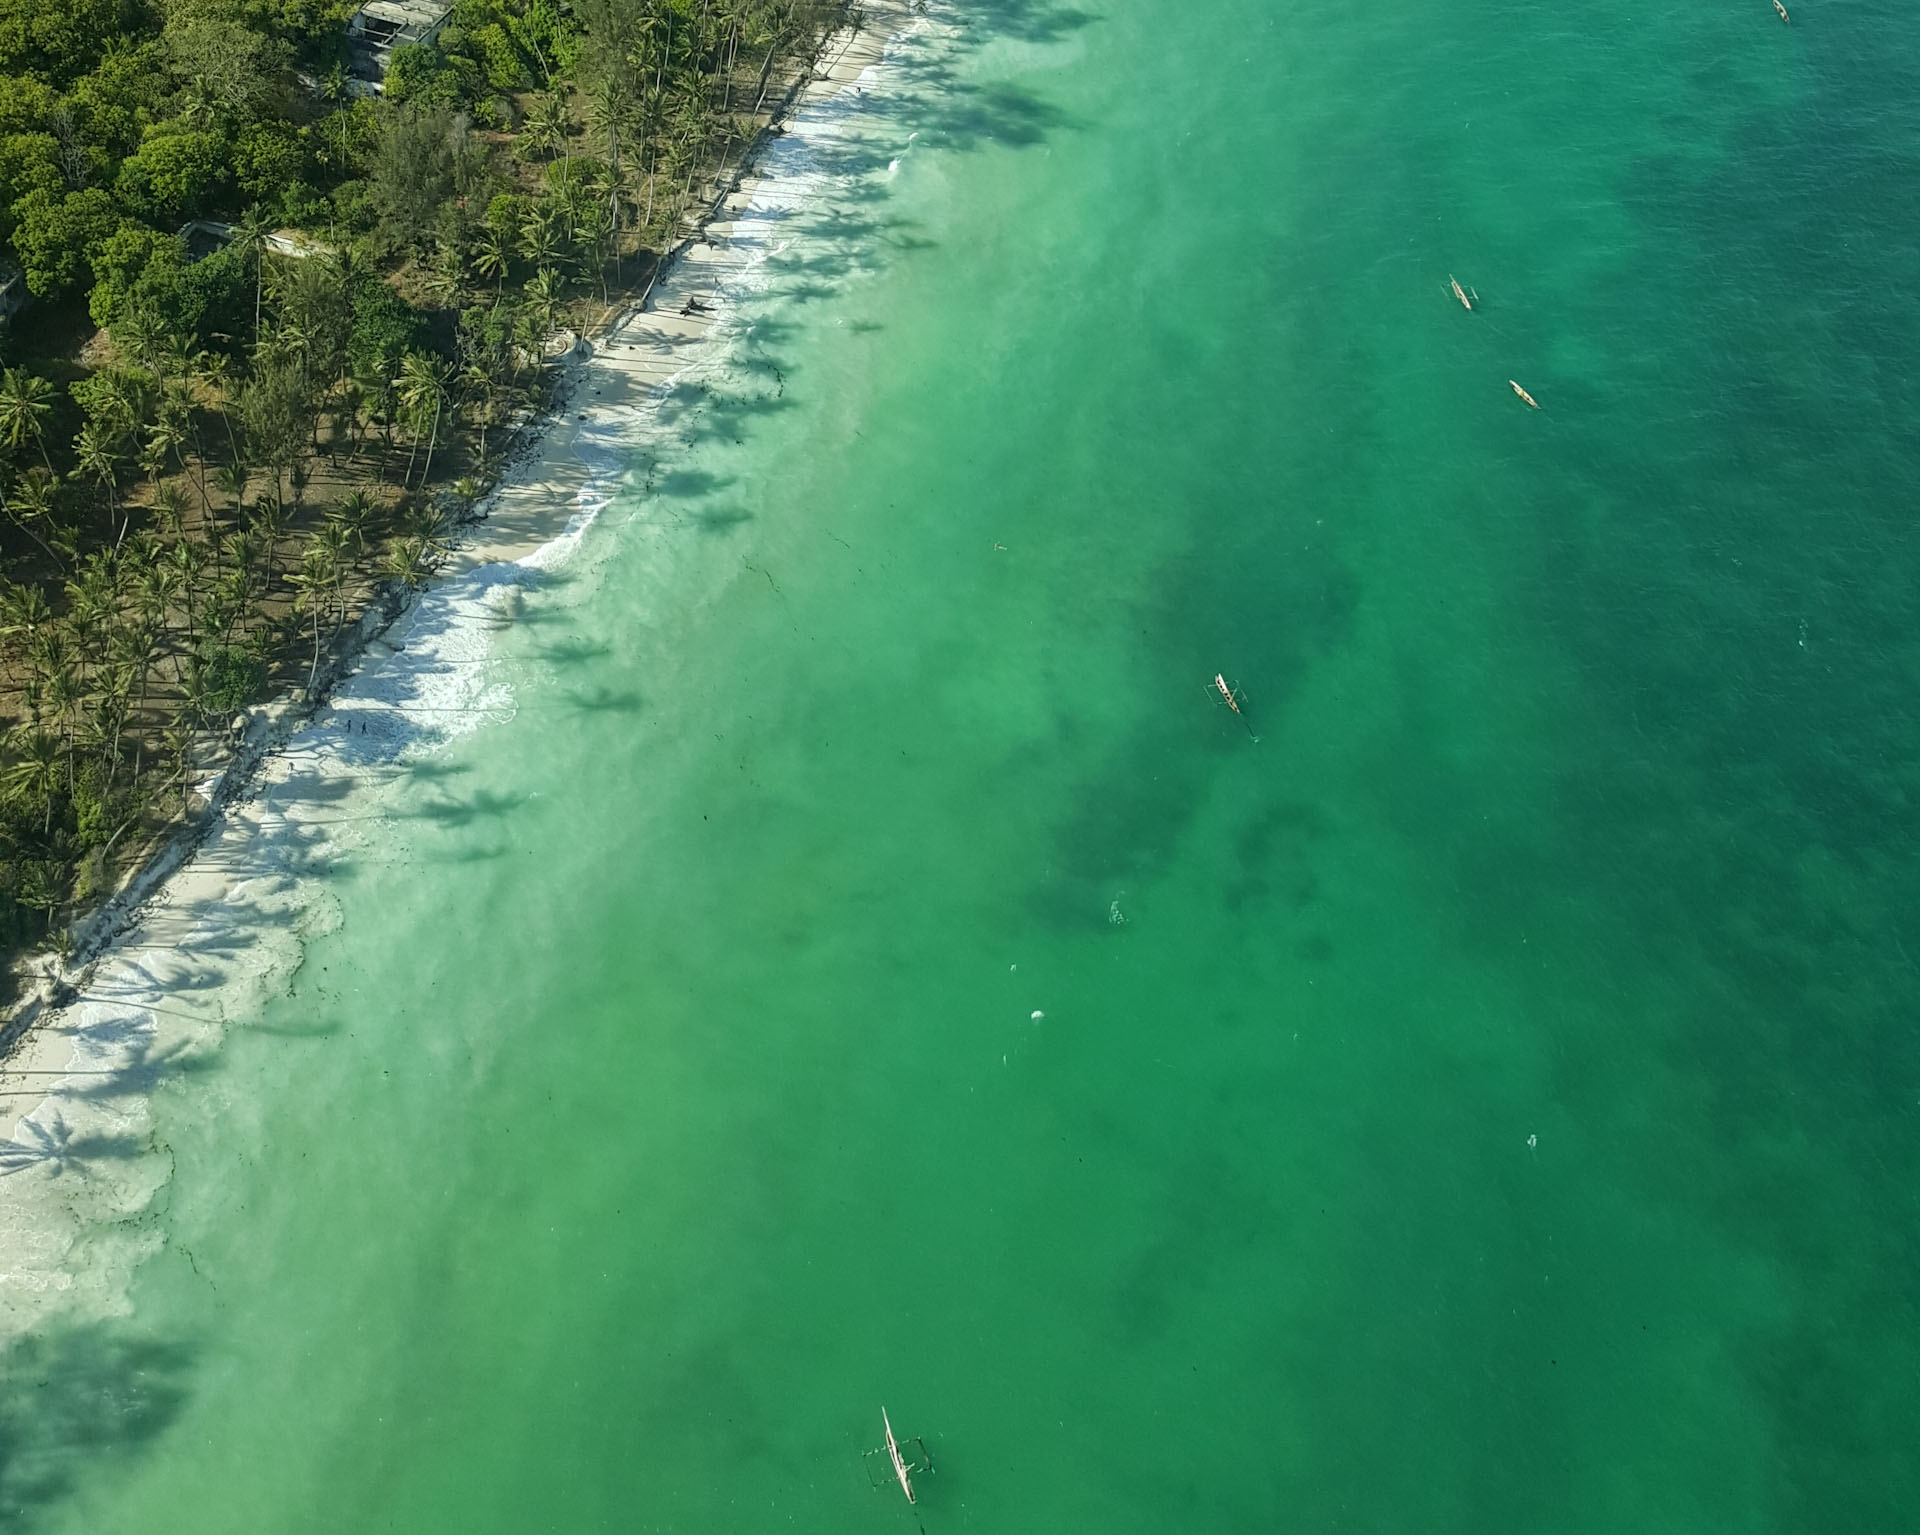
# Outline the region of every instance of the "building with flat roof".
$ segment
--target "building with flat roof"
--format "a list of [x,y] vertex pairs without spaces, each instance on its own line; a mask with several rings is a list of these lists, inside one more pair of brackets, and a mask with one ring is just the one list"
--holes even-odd
[[389,56],[396,47],[425,43],[437,34],[451,12],[450,0],[370,0],[348,19],[349,86],[360,94],[376,94],[382,91]]
[[[182,225],[177,234],[184,244],[189,262],[198,262],[231,242],[239,232],[237,226],[215,220],[197,219]],[[335,253],[335,247],[293,228],[282,228],[266,234],[262,242],[267,250],[277,255],[298,259]]]

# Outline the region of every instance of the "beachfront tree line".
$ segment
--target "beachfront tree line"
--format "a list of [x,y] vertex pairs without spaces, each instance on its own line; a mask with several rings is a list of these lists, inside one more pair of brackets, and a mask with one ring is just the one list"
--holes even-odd
[[60,935],[72,914],[190,800],[197,740],[277,685],[310,684],[330,635],[386,582],[418,583],[442,553],[448,513],[477,491],[514,420],[541,405],[554,333],[590,320],[647,278],[711,178],[750,138],[850,8],[845,0],[460,0],[433,40],[392,53],[382,96],[350,90],[345,35],[351,0],[0,0],[0,238],[34,300],[0,339],[0,950]]

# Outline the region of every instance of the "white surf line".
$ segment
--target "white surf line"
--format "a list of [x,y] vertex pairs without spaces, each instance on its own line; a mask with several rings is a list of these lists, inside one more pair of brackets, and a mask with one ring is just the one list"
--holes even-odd
[[[787,227],[823,184],[809,146],[841,138],[850,102],[832,105],[849,84],[877,85],[889,45],[915,28],[905,4],[869,1],[867,30],[839,39],[830,64],[802,91],[750,178],[726,199],[707,238],[684,249],[641,310],[629,313],[577,363],[567,408],[553,419],[527,461],[493,493],[487,519],[399,620],[366,648],[327,706],[266,757],[244,798],[224,807],[192,857],[134,903],[124,931],[73,980],[79,997],[38,1025],[0,1070],[0,1335],[17,1336],[64,1307],[99,1316],[124,1311],[133,1269],[165,1244],[153,1200],[171,1175],[171,1157],[155,1143],[150,1091],[219,1046],[229,1022],[258,1012],[271,988],[297,965],[306,940],[335,921],[331,895],[303,870],[378,833],[378,823],[341,814],[347,796],[385,781],[381,771],[513,711],[512,690],[487,668],[495,634],[512,620],[523,587],[568,554],[617,489],[637,440],[676,381],[726,347],[730,289],[791,239]],[[709,312],[682,313],[698,295]]]

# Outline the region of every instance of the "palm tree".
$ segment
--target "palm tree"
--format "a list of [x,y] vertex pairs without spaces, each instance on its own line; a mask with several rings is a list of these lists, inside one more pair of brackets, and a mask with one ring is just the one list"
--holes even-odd
[[337,632],[339,625],[345,623],[347,610],[345,584],[352,570],[347,555],[347,547],[352,534],[338,519],[328,519],[313,535],[315,542],[320,544],[328,551],[328,563],[332,577],[333,628]]
[[244,498],[251,472],[249,467],[236,459],[222,465],[216,476],[217,485],[231,500],[236,522],[244,510]]
[[231,374],[231,360],[224,352],[201,351],[195,360],[197,380],[210,392],[219,411],[223,426],[229,439],[230,452],[238,458],[239,450],[233,427],[232,416],[234,402],[230,394]]
[[[57,671],[72,664],[71,650],[63,629],[56,624],[47,626],[32,637],[27,652],[30,675],[37,691],[43,691],[48,679]],[[34,714],[35,720],[39,717],[36,704]]]
[[52,384],[20,367],[7,368],[0,377],[0,433],[12,449],[18,451],[28,437],[32,438],[41,453],[48,474],[53,472],[44,439],[44,422],[51,412]]
[[279,542],[285,535],[289,523],[284,504],[277,496],[264,497],[256,503],[250,523],[250,530],[265,546],[266,563],[265,570],[266,583],[270,588],[277,566],[277,551]]
[[513,330],[514,351],[513,356],[514,381],[517,385],[524,357],[537,372],[541,364],[547,333],[546,325],[537,306],[529,303],[518,310],[514,317]]
[[589,187],[597,201],[594,223],[603,228],[611,237],[611,248],[615,266],[615,281],[621,280],[620,261],[620,209],[622,193],[627,183],[618,162],[597,166],[589,180]]
[[593,83],[589,103],[589,127],[594,139],[605,145],[604,164],[617,175],[620,166],[625,136],[636,120],[629,78],[622,72],[605,72]]
[[766,50],[763,60],[753,113],[754,118],[760,114],[771,82],[772,66],[788,41],[790,23],[787,18],[783,17],[758,25],[752,41],[755,46],[764,46]]
[[31,646],[36,637],[53,619],[43,593],[38,585],[0,582],[0,637],[18,642],[10,648],[10,659],[20,656]]
[[52,668],[47,676],[45,698],[49,716],[62,735],[65,749],[68,792],[72,794],[74,774],[74,741],[75,727],[83,712],[87,695],[81,679],[70,661],[66,664]]
[[223,599],[226,605],[226,618],[221,628],[222,643],[230,642],[233,629],[237,625],[244,631],[249,627],[253,597],[253,569],[259,553],[254,534],[245,530],[232,534],[226,542],[226,551],[232,567],[223,580]]
[[43,807],[43,837],[49,836],[52,800],[60,785],[60,750],[58,744],[36,726],[25,726],[14,729],[7,742],[16,759],[5,770],[3,781],[10,796],[30,804],[37,799]]
[[[135,598],[136,621],[156,649],[163,634],[178,586],[178,578],[173,569],[156,560],[141,571]],[[151,653],[141,669],[138,708],[140,713],[145,713],[152,657]],[[137,782],[139,777],[143,743],[137,736],[133,773]]]
[[544,348],[546,337],[552,332],[560,293],[558,273],[551,267],[542,267],[524,288],[531,307],[538,318],[541,335],[541,347]]
[[184,449],[188,437],[183,417],[170,403],[148,429],[147,456],[157,467],[156,474],[165,470],[168,461]]
[[355,544],[363,557],[366,551],[366,528],[380,507],[364,490],[356,489],[340,499],[335,506],[332,517]]
[[200,578],[208,559],[205,549],[195,540],[183,537],[168,548],[167,560],[178,579],[178,590],[184,602],[186,613],[186,647],[190,652],[195,646],[197,621],[196,600],[199,592]]
[[160,356],[172,367],[172,382],[179,396],[191,403],[189,381],[195,369],[198,350],[198,339],[190,330],[177,330],[166,333]]
[[117,369],[113,369],[95,376],[96,382],[103,385],[96,399],[96,407],[91,413],[96,423],[116,441],[131,437],[146,415],[148,388],[142,376]]
[[337,62],[320,78],[317,95],[335,109],[332,115],[339,125],[339,144],[335,174],[345,174],[349,161],[347,146],[348,108],[351,104],[351,92],[344,64]]
[[256,281],[256,299],[254,315],[254,341],[257,346],[260,339],[260,321],[264,279],[264,260],[268,240],[272,232],[272,223],[256,205],[249,208],[235,227],[232,244],[240,253],[243,259],[250,259],[253,263]]
[[162,527],[175,538],[184,537],[184,520],[189,504],[177,485],[167,485],[158,491],[155,501]]
[[561,210],[551,202],[540,202],[530,207],[523,221],[521,231],[521,251],[536,267],[542,269],[549,267],[559,251],[561,243],[558,226],[563,215]]
[[606,271],[606,249],[613,230],[605,205],[595,202],[587,205],[574,229],[583,262],[599,276],[603,302],[611,302]]
[[137,676],[143,706],[147,677],[155,647],[155,635],[146,625],[136,621],[116,623],[108,637],[108,652],[113,675],[109,693],[111,704],[111,748],[108,769],[109,786],[115,780],[122,753],[122,741],[130,715],[130,702]]
[[564,239],[569,245],[577,242],[577,228],[595,197],[590,185],[592,167],[585,161],[579,168],[563,162],[549,165],[546,174],[548,186],[548,206],[553,207],[564,230]]
[[[370,406],[381,426],[385,455],[391,455],[395,375],[402,360],[384,347],[377,354],[364,360],[356,371],[356,380],[361,388],[363,402]],[[381,482],[383,485],[386,466],[384,454],[381,466]]]
[[[120,457],[115,444],[104,429],[91,422],[82,427],[73,444],[77,465],[72,477],[91,479],[101,492],[110,529],[117,504],[117,473]],[[123,523],[120,536],[115,539],[115,548],[126,530]]]
[[53,620],[42,589],[38,585],[7,582],[0,589],[0,637],[20,636],[29,641]]
[[194,73],[181,93],[184,103],[182,115],[195,126],[204,130],[212,127],[218,116],[220,93],[204,73]]
[[474,246],[473,265],[482,276],[493,275],[496,279],[496,303],[499,299],[510,264],[510,253],[505,237],[500,231],[489,229],[480,235]]
[[160,364],[164,355],[166,339],[159,320],[144,311],[135,311],[121,325],[118,339],[122,339],[132,357],[159,377],[165,376]]
[[[140,708],[144,710],[148,677],[157,648],[159,635],[155,627],[142,617],[136,615],[116,623],[109,637],[109,656],[124,683],[119,725],[123,731],[128,718],[127,695],[132,695],[137,677]],[[116,736],[113,762],[117,769],[120,747]]]
[[751,0],[720,0],[718,9],[727,26],[726,60],[722,69],[725,79],[725,91],[721,110],[724,116],[731,114],[731,94],[739,41],[751,14]]
[[313,623],[313,652],[307,689],[310,698],[315,681],[320,651],[320,615],[323,606],[330,609],[340,579],[337,547],[325,538],[314,537],[303,552],[300,568],[289,576],[289,582],[297,589],[296,610],[311,613]]
[[[349,339],[362,290],[382,280],[377,270],[359,246],[346,246],[320,259],[327,280],[326,288],[343,326],[342,337]],[[336,382],[344,382],[351,374],[351,358],[348,346],[342,344],[337,349],[338,372]]]
[[442,549],[435,541],[424,535],[409,534],[393,539],[382,565],[384,573],[410,587],[417,587],[428,578]]
[[37,524],[44,521],[52,528],[57,539],[60,532],[53,519],[57,482],[49,469],[34,468],[16,482],[6,508],[11,519],[34,539],[50,557],[64,565],[64,560],[37,530]]
[[120,605],[124,582],[111,551],[96,551],[88,559],[78,577],[66,583],[67,624],[79,648],[83,662],[98,655],[98,642]]
[[439,307],[458,309],[464,288],[465,265],[456,248],[442,245],[439,249],[435,261],[426,271],[423,278],[423,286]]
[[[426,463],[423,469],[422,486],[430,479],[431,461],[437,441],[437,431],[442,412],[447,402],[447,375],[445,365],[421,351],[409,353],[395,382],[403,406],[408,412],[417,450],[419,434],[418,426],[431,410],[431,423]],[[412,459],[410,455],[408,474],[410,479]]]
[[568,150],[571,120],[564,97],[558,90],[549,90],[538,97],[524,122],[522,140],[532,151],[551,154],[557,152],[565,155]]
[[194,765],[194,733],[197,722],[193,713],[193,707],[204,707],[204,699],[191,687],[187,700],[163,734],[163,739],[177,765],[181,804],[180,811],[183,818],[189,814]]
[[467,418],[479,427],[477,456],[480,466],[485,466],[487,431],[496,419],[498,411],[498,381],[494,369],[483,360],[475,360],[460,372],[459,381],[465,396]]
[[305,384],[315,340],[314,328],[300,317],[283,314],[279,320],[274,344],[276,351],[282,355],[299,359],[301,382]]

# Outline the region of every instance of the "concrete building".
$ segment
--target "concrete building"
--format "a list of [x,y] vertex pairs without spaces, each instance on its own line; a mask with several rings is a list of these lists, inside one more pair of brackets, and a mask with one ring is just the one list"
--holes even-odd
[[[180,228],[178,235],[185,244],[189,261],[198,261],[231,242],[239,231],[235,225],[211,220],[191,220]],[[274,254],[300,259],[315,255],[332,254],[336,248],[294,229],[280,229],[265,235],[264,246]]]
[[394,48],[430,41],[446,22],[451,10],[450,0],[370,0],[348,21],[349,87],[361,95],[381,93],[388,60]]

